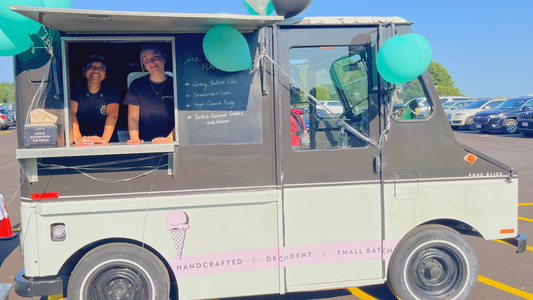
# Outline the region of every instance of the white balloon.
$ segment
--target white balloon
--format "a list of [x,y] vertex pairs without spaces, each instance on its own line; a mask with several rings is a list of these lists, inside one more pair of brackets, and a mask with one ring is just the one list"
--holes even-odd
[[271,0],[245,0],[254,10],[260,14],[262,14],[264,11],[265,13],[266,8],[270,1]]

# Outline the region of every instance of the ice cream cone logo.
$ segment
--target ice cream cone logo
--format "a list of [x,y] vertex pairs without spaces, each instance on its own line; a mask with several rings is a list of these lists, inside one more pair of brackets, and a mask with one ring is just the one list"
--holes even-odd
[[186,233],[189,228],[189,220],[188,216],[184,211],[180,210],[175,210],[170,212],[167,216],[167,229],[170,233],[178,256],[180,260],[182,255]]

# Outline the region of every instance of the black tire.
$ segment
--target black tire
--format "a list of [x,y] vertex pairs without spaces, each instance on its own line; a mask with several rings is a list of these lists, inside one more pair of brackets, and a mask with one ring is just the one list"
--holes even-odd
[[5,126],[0,129],[5,130],[9,129],[9,127],[11,126],[7,125]]
[[476,124],[473,123],[473,117],[469,117],[465,122],[465,129],[469,131],[475,131],[476,129]]
[[72,273],[68,285],[67,296],[69,300],[151,300],[168,299],[170,283],[168,272],[163,263],[151,252],[138,246],[125,243],[113,243],[100,246],[88,252],[79,262]]
[[391,290],[398,298],[403,300],[414,299],[419,300],[423,299],[456,300],[467,299],[474,289],[477,282],[479,267],[476,255],[471,245],[458,233],[454,230],[442,225],[423,225],[412,230],[400,241],[389,262],[387,282]]
[[512,134],[516,133],[518,129],[517,124],[518,124],[516,120],[514,119],[506,119],[503,123],[503,132],[507,134]]

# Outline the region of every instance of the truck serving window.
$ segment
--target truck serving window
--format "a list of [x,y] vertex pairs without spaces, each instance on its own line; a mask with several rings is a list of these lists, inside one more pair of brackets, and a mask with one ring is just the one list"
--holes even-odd
[[370,72],[367,60],[367,46],[309,47],[293,48],[289,51],[290,63],[290,76],[307,92],[316,98],[318,103],[308,96],[294,83],[291,87],[291,142],[294,150],[317,150],[366,147],[367,143],[340,126],[341,120],[354,128],[364,135],[369,137],[369,110],[378,109],[369,106]]
[[422,82],[421,76],[406,83],[399,85],[398,92],[393,94],[393,118],[400,121],[424,120],[429,118],[432,114],[434,110],[434,106]]
[[[109,100],[108,98],[118,96],[119,102],[119,114],[115,128],[116,132],[110,142],[125,142],[129,139],[128,126],[128,106],[123,103],[130,84],[135,80],[149,74],[140,61],[140,51],[147,45],[155,46],[162,51],[165,56],[164,70],[167,76],[173,83],[174,73],[174,57],[172,44],[170,40],[165,41],[156,39],[139,38],[130,40],[122,38],[118,40],[108,39],[104,40],[78,39],[66,39],[65,46],[67,57],[66,67],[69,80],[69,100],[74,100],[79,108],[77,119],[69,121],[79,123],[80,131],[82,126],[90,127],[91,121],[87,116],[92,114],[88,111],[92,106],[83,105],[83,102],[92,101],[100,99],[102,103]],[[92,57],[98,57],[106,63],[105,78],[101,83],[101,89],[96,96],[89,93],[88,89],[89,75],[86,75],[84,68],[87,62]],[[168,118],[175,119],[175,105],[171,102],[168,106],[171,110],[168,114]],[[70,127],[71,133],[70,143],[73,144],[74,132],[74,124]],[[105,107],[91,115],[106,114]],[[167,93],[172,94],[172,85],[169,85]],[[79,115],[83,106],[86,115]],[[160,86],[156,87],[162,90]]]

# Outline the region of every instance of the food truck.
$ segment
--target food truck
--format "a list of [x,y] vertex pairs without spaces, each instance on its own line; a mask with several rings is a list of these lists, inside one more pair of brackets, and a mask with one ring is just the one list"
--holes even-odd
[[[478,264],[475,252],[463,235],[474,235],[484,239],[515,239],[518,253],[525,251],[526,237],[517,230],[518,176],[514,169],[455,140],[428,72],[404,84],[390,84],[379,75],[375,60],[381,46],[388,38],[411,33],[411,23],[399,17],[295,17],[165,13],[108,11],[12,6],[13,10],[45,25],[38,34],[31,36],[35,47],[14,57],[18,129],[17,157],[21,168],[21,250],[25,268],[16,276],[16,294],[29,297],[62,293],[70,299],[204,299],[286,293],[363,286],[387,283],[398,299],[467,299],[477,282]],[[167,53],[166,72],[172,77],[176,134],[173,143],[128,145],[127,108],[121,104],[116,128],[120,142],[97,145],[74,145],[70,101],[74,87],[83,83],[82,60],[96,52],[108,61],[106,79],[115,82],[123,99],[130,81],[142,72],[139,51],[146,44],[155,45]],[[217,69],[207,60],[201,47],[206,32],[218,25],[230,26],[241,32],[249,45],[253,64],[249,70],[227,72]],[[299,131],[291,132],[291,110],[298,109],[305,120]],[[340,101],[343,113],[329,111],[319,101]],[[413,99],[425,97],[424,114]],[[407,98],[408,87],[419,90],[417,97]]]

